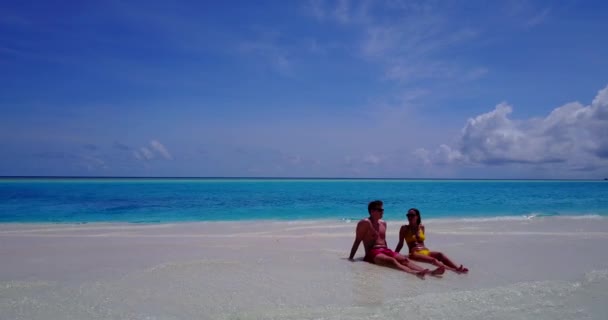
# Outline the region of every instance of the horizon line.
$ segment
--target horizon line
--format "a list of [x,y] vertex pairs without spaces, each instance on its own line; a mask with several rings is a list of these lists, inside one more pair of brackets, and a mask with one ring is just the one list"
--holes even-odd
[[243,180],[247,179],[254,180],[550,180],[583,181],[606,181],[608,178],[587,179],[577,178],[418,178],[396,177],[382,178],[384,177],[269,177],[257,176],[253,177],[241,176],[57,176],[51,175],[47,176],[29,175],[11,175],[7,176],[0,176],[0,179],[143,179],[192,179],[209,180],[213,179],[224,180],[232,179]]

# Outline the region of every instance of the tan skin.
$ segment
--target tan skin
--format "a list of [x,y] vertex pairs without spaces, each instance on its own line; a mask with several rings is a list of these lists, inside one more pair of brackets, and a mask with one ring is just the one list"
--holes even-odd
[[[409,258],[416,261],[428,263],[438,266],[442,266],[446,269],[459,273],[467,273],[469,270],[462,265],[457,266],[456,264],[443,253],[429,250],[429,255],[418,254],[417,252],[424,249],[428,250],[425,246],[423,241],[416,240],[418,241],[412,242],[407,244],[409,249]],[[399,234],[399,242],[394,252],[401,252],[408,229],[413,234],[418,235],[420,230],[426,234],[424,225],[418,224],[418,217],[419,217],[415,211],[409,211],[407,216],[409,224],[401,226]]]
[[[379,207],[370,212],[370,218],[360,220],[357,225],[356,236],[350,253],[349,260],[353,261],[354,257],[359,246],[363,242],[365,250],[367,256],[373,248],[387,248],[386,235],[386,222],[381,220],[383,213],[383,208]],[[408,258],[399,254],[394,257],[391,257],[384,254],[379,254],[374,257],[373,262],[378,265],[392,268],[416,275],[422,279],[426,274],[437,275],[443,274],[445,270],[442,266],[432,271],[423,268],[415,264]]]

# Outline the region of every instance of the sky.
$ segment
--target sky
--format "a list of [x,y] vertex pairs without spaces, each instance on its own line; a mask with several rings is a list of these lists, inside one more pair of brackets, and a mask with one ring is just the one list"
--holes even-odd
[[357,1],[353,0],[271,1],[3,1],[0,5],[0,176],[317,177],[563,179],[602,179],[608,177],[608,3],[604,1],[539,1],[517,0],[495,1]]

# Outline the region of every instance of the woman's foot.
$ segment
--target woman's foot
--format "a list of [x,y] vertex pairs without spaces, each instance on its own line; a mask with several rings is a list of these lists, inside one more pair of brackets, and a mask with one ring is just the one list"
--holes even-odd
[[455,270],[459,273],[468,273],[469,270],[462,265],[461,265]]
[[429,269],[424,269],[424,270],[417,272],[416,275],[418,277],[421,279],[424,279],[427,273],[428,274],[430,272]]

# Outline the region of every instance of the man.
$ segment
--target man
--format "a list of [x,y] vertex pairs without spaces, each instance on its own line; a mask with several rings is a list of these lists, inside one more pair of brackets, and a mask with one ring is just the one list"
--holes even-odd
[[363,242],[366,254],[364,260],[368,262],[382,266],[390,267],[410,273],[422,278],[427,274],[438,275],[442,274],[446,271],[443,267],[439,267],[431,272],[429,269],[425,269],[413,263],[406,257],[389,249],[385,240],[386,232],[386,222],[382,219],[384,210],[383,207],[383,202],[379,200],[375,200],[368,204],[368,208],[369,218],[363,219],[358,222],[356,231],[356,235],[349,258],[352,261],[361,242]]

